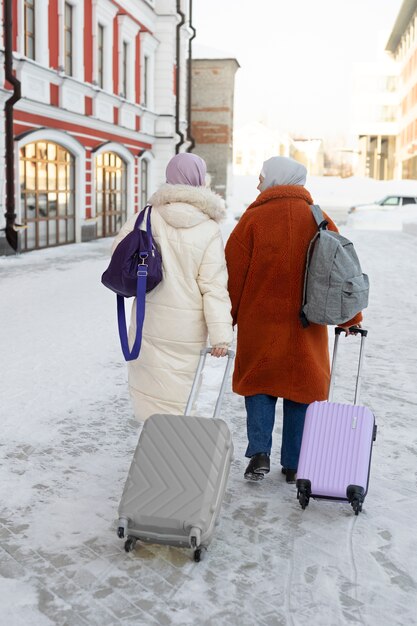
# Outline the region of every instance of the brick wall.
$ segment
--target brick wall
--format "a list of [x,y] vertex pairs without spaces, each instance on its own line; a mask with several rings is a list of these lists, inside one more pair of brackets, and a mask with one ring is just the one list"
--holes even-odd
[[233,138],[234,78],[239,65],[236,59],[192,59],[192,94],[191,131],[196,143],[193,152],[205,159],[211,179],[211,187],[226,199],[228,172],[232,163],[233,153]]

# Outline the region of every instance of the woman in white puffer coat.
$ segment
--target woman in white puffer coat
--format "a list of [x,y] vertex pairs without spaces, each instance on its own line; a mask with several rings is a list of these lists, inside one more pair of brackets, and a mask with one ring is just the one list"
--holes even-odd
[[[227,272],[219,223],[225,216],[224,200],[205,186],[206,168],[205,162],[195,154],[181,153],[172,158],[166,169],[167,181],[148,201],[152,206],[151,221],[152,233],[162,255],[163,267],[163,279],[156,288],[147,294],[141,351],[137,360],[128,362],[129,388],[136,418],[141,422],[154,413],[183,414],[191,387],[201,348],[206,347],[208,336],[214,357],[225,356],[233,338],[231,305],[227,289]],[[137,218],[136,214],[129,218],[114,241],[113,248],[133,229]],[[129,344],[133,343],[136,332],[136,300],[133,304],[129,334]]]

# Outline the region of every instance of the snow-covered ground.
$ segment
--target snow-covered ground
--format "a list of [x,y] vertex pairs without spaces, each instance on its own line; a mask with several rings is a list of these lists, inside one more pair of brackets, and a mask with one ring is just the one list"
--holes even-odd
[[[236,451],[219,525],[205,560],[194,564],[189,550],[143,545],[128,555],[116,535],[117,507],[138,435],[126,388],[126,370],[118,345],[114,296],[100,285],[100,276],[107,264],[111,241],[104,240],[0,259],[1,432],[0,457],[0,623],[6,626],[158,625],[193,626],[334,626],[356,624],[371,626],[406,626],[417,623],[417,383],[416,323],[417,315],[417,238],[403,233],[350,232],[371,283],[371,304],[365,316],[369,333],[362,399],[375,413],[379,429],[373,455],[370,486],[363,513],[356,518],[348,504],[313,500],[304,512],[297,503],[295,487],[284,482],[279,465],[280,409],[278,413],[271,472],[261,484],[244,482],[245,416],[243,399],[227,392],[223,414],[232,431]],[[348,401],[352,397],[354,361],[360,340],[350,337],[341,341],[337,399]],[[223,362],[210,361],[199,411],[207,415]]]

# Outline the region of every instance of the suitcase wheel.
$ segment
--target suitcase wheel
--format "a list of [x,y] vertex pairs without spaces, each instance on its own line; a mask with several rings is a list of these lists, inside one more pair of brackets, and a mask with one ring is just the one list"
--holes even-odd
[[301,506],[303,510],[308,506],[311,493],[311,481],[306,479],[300,479],[296,481],[297,491],[297,497]]
[[356,485],[349,485],[347,488],[347,498],[351,505],[356,515],[358,515],[362,510],[362,505],[364,501],[365,495],[365,490],[363,487]]
[[309,497],[304,493],[300,493],[298,498],[301,506],[304,511],[307,506],[308,506],[309,502]]
[[124,532],[124,527],[120,526],[119,526],[117,530],[117,536],[122,539],[125,535]]
[[194,551],[193,556],[193,560],[196,562],[201,562],[202,552],[201,548],[198,548]]
[[195,549],[193,553],[193,559],[195,562],[199,562],[203,559],[203,555],[207,548],[203,546]]
[[134,550],[137,540],[135,537],[129,536],[126,541],[124,545],[124,548],[126,552],[130,552]]

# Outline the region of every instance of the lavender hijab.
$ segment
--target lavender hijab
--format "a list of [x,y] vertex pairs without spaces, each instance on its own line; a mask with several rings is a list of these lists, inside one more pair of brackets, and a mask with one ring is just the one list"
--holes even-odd
[[304,186],[306,181],[307,170],[304,165],[291,158],[278,156],[277,157],[273,157],[264,162],[261,172],[261,175],[264,179],[258,188],[261,192],[271,187],[279,185],[299,185]]
[[166,169],[166,182],[174,185],[178,184],[196,186],[205,186],[206,170],[206,164],[204,160],[198,156],[191,153],[179,153],[170,160]]

